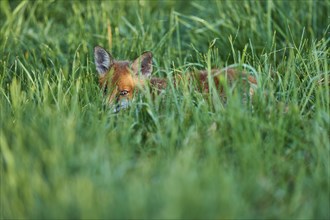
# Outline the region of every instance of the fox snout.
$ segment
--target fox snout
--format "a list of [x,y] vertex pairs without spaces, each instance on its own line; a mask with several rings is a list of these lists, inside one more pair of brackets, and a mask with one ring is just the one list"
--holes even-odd
[[94,54],[96,69],[99,75],[99,85],[103,91],[106,91],[107,101],[109,103],[110,107],[114,107],[114,112],[118,112],[122,109],[128,108],[133,96],[137,89],[139,85],[143,86],[145,80],[151,76],[152,70],[152,53],[149,51],[143,53],[137,58],[133,62],[124,60],[125,61],[115,60],[112,55],[103,48],[97,45],[94,49]]

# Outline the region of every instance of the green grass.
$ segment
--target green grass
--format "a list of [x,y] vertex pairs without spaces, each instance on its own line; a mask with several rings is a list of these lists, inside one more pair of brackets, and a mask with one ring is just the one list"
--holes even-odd
[[[330,103],[329,92],[329,31],[330,1],[148,1],[2,1],[0,5],[0,158],[1,169],[0,219],[89,218],[167,218],[209,219],[242,218],[329,219],[329,180],[330,176],[329,151]],[[258,72],[259,86],[253,103],[242,103],[237,95],[230,96],[226,105],[212,95],[202,95],[183,85],[179,88],[171,87],[153,101],[148,94],[138,97],[130,109],[114,114],[103,106],[93,58],[94,45],[105,46],[117,59],[133,59],[146,49],[154,52],[154,75],[172,78],[176,74],[184,74],[195,68],[200,69],[245,63],[255,68]],[[112,38],[108,35],[108,22],[111,26]]]

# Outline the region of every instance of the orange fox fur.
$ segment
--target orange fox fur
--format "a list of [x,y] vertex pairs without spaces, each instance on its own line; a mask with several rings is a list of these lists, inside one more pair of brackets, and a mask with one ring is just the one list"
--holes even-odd
[[[143,53],[136,59],[132,62],[128,61],[121,61],[115,60],[103,47],[95,46],[94,52],[96,68],[99,74],[99,83],[100,87],[109,93],[108,99],[109,105],[117,105],[115,111],[119,111],[120,109],[128,107],[129,103],[133,98],[134,93],[148,84],[149,85],[154,88],[160,90],[166,89],[168,82],[165,78],[151,77],[152,69],[152,53],[148,51]],[[212,69],[211,72],[213,82],[220,96],[225,97],[224,83],[231,86],[240,79],[242,83],[240,85],[244,86],[243,91],[247,88],[249,89],[249,95],[252,96],[254,92],[254,86],[258,85],[255,78],[241,71],[230,68],[224,69]],[[209,92],[208,74],[208,70],[200,70],[202,71],[188,73],[188,79],[194,79],[197,83],[197,87],[200,92],[207,93]],[[178,80],[174,80],[174,84],[178,84]]]

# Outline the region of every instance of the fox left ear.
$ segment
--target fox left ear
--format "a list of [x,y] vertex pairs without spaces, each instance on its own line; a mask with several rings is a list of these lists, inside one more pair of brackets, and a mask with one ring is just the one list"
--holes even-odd
[[113,59],[114,60],[110,53],[109,53],[103,48],[99,46],[96,46],[94,49],[94,56],[96,68],[96,69],[100,75],[104,74],[108,71],[109,71],[113,63]]
[[142,75],[146,77],[150,77],[153,69],[152,64],[152,52],[148,51],[143,53],[138,57],[138,58],[134,60],[131,67],[134,73],[137,75],[138,75],[140,71]]

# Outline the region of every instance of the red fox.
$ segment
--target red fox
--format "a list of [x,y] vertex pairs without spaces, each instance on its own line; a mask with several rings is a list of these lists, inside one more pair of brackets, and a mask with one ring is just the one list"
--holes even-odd
[[[110,53],[100,46],[96,46],[94,49],[94,54],[96,69],[99,74],[99,85],[107,95],[108,93],[107,101],[111,106],[115,106],[115,112],[117,112],[128,107],[130,102],[133,98],[134,93],[148,85],[157,89],[158,90],[165,90],[169,82],[164,78],[151,77],[153,68],[152,63],[152,53],[149,51],[143,53],[132,62],[115,60]],[[222,69],[212,69],[211,71],[212,79],[220,96],[225,97],[224,84],[225,82],[228,86],[232,86],[237,80],[241,79],[241,85],[248,88],[249,95],[253,96],[257,81],[255,77],[248,75],[242,71],[238,71],[232,68],[226,68]],[[205,93],[209,93],[208,73],[207,69],[201,71],[189,73],[189,78],[196,80],[200,92]]]

